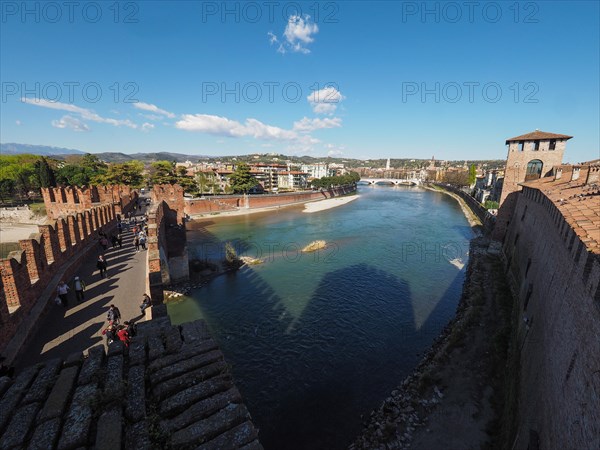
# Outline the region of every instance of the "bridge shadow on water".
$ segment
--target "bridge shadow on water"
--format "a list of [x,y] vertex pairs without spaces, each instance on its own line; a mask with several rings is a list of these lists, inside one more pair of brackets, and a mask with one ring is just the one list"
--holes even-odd
[[[377,407],[414,367],[420,359],[419,354],[428,347],[453,314],[464,276],[460,271],[420,328],[415,325],[413,298],[408,282],[372,265],[363,263],[350,266],[325,274],[300,317],[295,317],[288,312],[283,301],[260,275],[260,271],[245,267],[233,274],[218,278],[202,291],[202,311],[233,369],[234,375],[255,422],[260,429],[261,442],[268,449],[335,449],[347,447],[361,430],[362,417],[366,418],[372,409]],[[235,288],[227,281],[236,278]]]

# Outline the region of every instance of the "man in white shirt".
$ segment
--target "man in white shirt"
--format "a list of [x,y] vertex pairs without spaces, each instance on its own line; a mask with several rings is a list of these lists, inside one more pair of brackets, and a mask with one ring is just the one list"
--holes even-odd
[[57,291],[58,296],[60,299],[63,307],[68,308],[68,294],[69,288],[65,282],[63,281],[62,281],[58,284]]

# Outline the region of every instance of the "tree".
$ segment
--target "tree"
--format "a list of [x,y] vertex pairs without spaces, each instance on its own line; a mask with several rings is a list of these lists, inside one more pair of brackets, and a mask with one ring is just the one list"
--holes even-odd
[[144,169],[144,165],[139,161],[131,161],[126,163],[114,164],[109,166],[106,174],[97,176],[94,180],[99,184],[107,185],[114,184],[119,184],[128,185],[134,188],[138,188],[144,186],[144,178],[142,173]]
[[177,181],[177,177],[175,173],[175,168],[174,164],[168,161],[159,161],[151,163],[150,172],[148,178],[148,183],[152,185],[157,184],[175,184]]
[[236,168],[234,172],[229,178],[230,184],[233,190],[233,193],[246,193],[252,188],[258,184],[257,180],[250,174],[250,169],[248,165],[244,163],[240,163]]
[[41,187],[47,187],[56,186],[56,180],[54,172],[49,165],[45,157],[41,157],[35,164],[39,185]]
[[470,186],[474,186],[476,182],[476,168],[475,164],[471,164],[470,168],[469,169],[469,177],[468,181]]

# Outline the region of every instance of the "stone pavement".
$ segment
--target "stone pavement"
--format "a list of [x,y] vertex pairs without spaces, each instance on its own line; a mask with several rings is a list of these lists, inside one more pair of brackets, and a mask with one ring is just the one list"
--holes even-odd
[[[107,342],[101,332],[107,325],[106,316],[110,304],[115,304],[121,311],[122,321],[134,319],[137,323],[145,319],[140,313],[139,306],[146,288],[146,265],[147,251],[141,250],[136,253],[133,244],[133,235],[130,230],[123,233],[123,247],[113,249],[110,244],[105,254],[108,265],[108,277],[102,280],[96,267],[97,256],[101,253],[100,247],[90,253],[87,262],[83,264],[77,274],[86,283],[85,300],[78,304],[73,289],[69,293],[69,309],[56,305],[51,305],[50,311],[42,318],[38,328],[33,337],[16,356],[13,364],[18,369],[52,358],[65,358],[72,353],[85,352],[90,347]],[[72,288],[72,279],[66,279],[67,284]],[[47,301],[54,302],[55,294]]]

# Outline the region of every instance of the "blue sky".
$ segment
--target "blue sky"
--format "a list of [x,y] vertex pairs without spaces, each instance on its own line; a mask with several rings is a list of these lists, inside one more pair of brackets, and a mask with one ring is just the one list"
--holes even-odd
[[564,161],[577,162],[599,158],[600,11],[598,2],[477,2],[471,5],[464,2],[193,2],[80,2],[72,6],[51,2],[2,2],[0,38],[1,118],[1,141],[75,148],[91,152],[116,151],[126,153],[164,151],[211,155],[279,152],[284,154],[362,158],[503,159],[506,155],[505,139],[537,129],[575,136],[568,144]]

